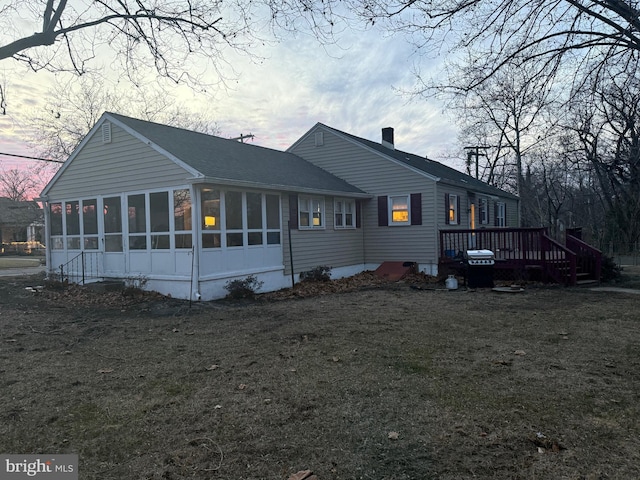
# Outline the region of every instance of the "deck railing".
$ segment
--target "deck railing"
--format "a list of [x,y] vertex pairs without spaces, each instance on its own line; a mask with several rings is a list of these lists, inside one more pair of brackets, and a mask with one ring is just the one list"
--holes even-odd
[[440,253],[439,264],[446,266],[461,258],[466,251],[472,249],[487,249],[494,253],[496,262],[495,269],[510,270],[519,278],[525,277],[528,270],[541,270],[544,278],[563,284],[575,285],[577,281],[577,271],[589,271],[595,280],[600,278],[598,251],[575,237],[568,235],[568,245],[564,246],[548,236],[545,228],[494,228],[492,229],[460,230],[440,230]]
[[101,252],[87,252],[83,251],[59,267],[60,275],[60,281],[64,282],[82,284],[92,280],[97,280],[102,277],[101,270]]

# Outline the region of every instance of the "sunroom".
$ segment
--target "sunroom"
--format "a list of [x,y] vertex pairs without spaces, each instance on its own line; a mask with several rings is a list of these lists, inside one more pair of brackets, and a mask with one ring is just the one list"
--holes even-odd
[[48,208],[50,235],[49,265],[57,266],[63,275],[72,271],[75,276],[82,274],[76,265],[66,265],[81,256],[84,264],[83,273],[86,281],[108,278],[120,278],[134,282],[145,281],[154,290],[188,298],[194,281],[198,279],[204,281],[243,275],[276,271],[283,275],[280,193],[271,191],[243,190],[204,184],[157,190],[135,191],[114,195],[106,195],[49,202]]

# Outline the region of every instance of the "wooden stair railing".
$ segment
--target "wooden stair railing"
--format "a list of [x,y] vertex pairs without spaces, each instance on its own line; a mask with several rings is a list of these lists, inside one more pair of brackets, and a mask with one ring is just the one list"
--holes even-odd
[[600,282],[602,263],[602,252],[573,235],[567,234],[566,239],[566,246],[572,251],[576,253],[576,263],[577,274],[582,280]]
[[577,282],[576,261],[576,254],[555,240],[543,233],[541,237],[542,255],[542,265],[545,275],[549,278],[558,283],[570,286],[575,286]]

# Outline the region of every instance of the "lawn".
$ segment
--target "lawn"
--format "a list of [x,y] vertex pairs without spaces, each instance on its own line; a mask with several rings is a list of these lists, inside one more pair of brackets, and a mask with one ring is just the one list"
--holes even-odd
[[0,279],[0,404],[0,451],[7,453],[78,453],[81,479],[285,479],[298,470],[312,469],[319,479],[640,479],[640,295],[533,286],[520,293],[497,293],[489,290],[449,291],[433,285],[417,288],[401,283],[360,286],[353,291],[300,298],[212,302],[193,304],[152,295],[46,290],[38,295],[24,289],[36,279]]
[[41,265],[41,257],[26,257],[12,256],[10,257],[0,256],[0,269],[13,268],[36,267]]

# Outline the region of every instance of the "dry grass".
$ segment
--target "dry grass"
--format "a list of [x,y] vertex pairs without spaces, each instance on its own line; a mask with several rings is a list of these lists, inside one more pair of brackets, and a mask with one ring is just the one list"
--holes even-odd
[[0,269],[10,268],[36,267],[41,265],[42,259],[39,257],[8,257],[0,256]]
[[309,468],[321,479],[559,479],[640,478],[640,360],[639,295],[596,293],[585,289],[529,288],[520,294],[412,289],[403,284],[360,286],[356,291],[300,299],[217,302],[193,305],[152,296],[132,298],[76,292],[72,298],[54,291],[37,296],[25,291],[23,281],[0,281],[0,387],[0,450],[7,453],[79,453],[82,479],[287,479],[292,472]]

